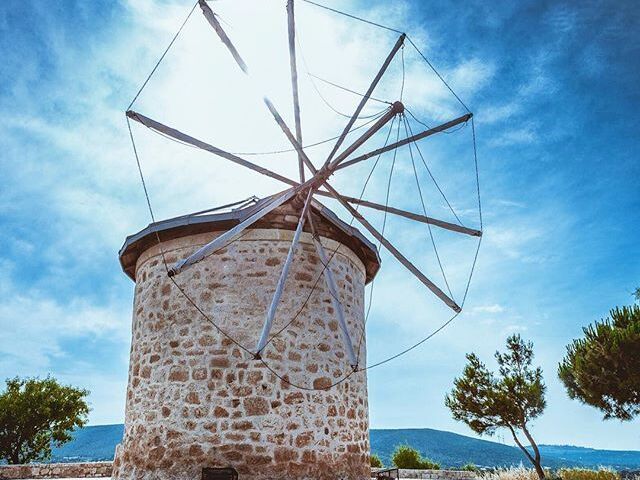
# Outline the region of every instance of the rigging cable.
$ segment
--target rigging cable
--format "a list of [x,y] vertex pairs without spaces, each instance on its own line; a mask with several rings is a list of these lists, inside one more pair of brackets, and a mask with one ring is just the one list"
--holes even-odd
[[[275,371],[262,360],[263,364],[277,377],[291,385],[297,388],[305,390],[327,390],[343,382],[356,372],[362,372],[376,367],[391,361],[409,352],[431,338],[442,330],[456,318],[460,313],[459,311],[438,328],[419,341],[405,349],[383,360],[360,369],[355,369],[339,380],[327,387],[321,388],[312,388],[295,385],[288,380],[288,375],[282,376]],[[173,277],[169,277],[172,282],[181,293],[205,319],[215,327],[217,331],[227,338],[234,344],[247,353],[253,356],[253,352],[236,340],[223,329],[218,326],[209,315],[206,314],[176,281]],[[152,222],[156,223],[155,218],[142,168],[129,119],[127,118],[127,124],[137,166],[144,192],[146,201]],[[135,102],[180,34],[198,3],[196,2],[168,46],[135,96],[127,109],[128,111]],[[474,122],[472,118],[473,147],[477,189],[480,229],[482,232],[482,213],[480,195],[479,176],[477,156],[477,148]],[[303,1],[369,24],[398,33],[403,33],[398,30],[357,17],[322,5],[309,0],[303,0]],[[461,305],[462,308],[465,303],[477,261],[482,238],[480,237],[475,253],[468,280],[465,289]],[[433,66],[419,50],[413,41],[409,39],[412,45],[429,65],[451,92],[467,111],[469,110]],[[158,245],[163,261],[164,267],[168,274],[169,269],[159,233],[156,229],[155,234]],[[240,240],[244,235],[248,234],[250,230],[249,230],[214,252],[212,254]],[[380,153],[363,187],[361,198],[364,193],[367,184],[380,157]],[[342,245],[338,244],[331,257],[332,258]],[[426,163],[416,143],[416,147],[426,167]],[[353,214],[349,225],[352,225],[355,218]],[[331,258],[324,267],[322,274],[330,262]],[[371,306],[370,304],[367,313],[368,318]],[[392,123],[389,133],[393,127]],[[242,202],[250,201],[249,199]],[[202,213],[207,211],[197,212]]]
[[160,57],[150,73],[147,77],[129,105],[126,110],[130,110],[133,105],[153,75],[168,52],[169,51],[180,34],[188,21],[199,2],[196,0],[196,1],[183,22],[174,36]]
[[365,23],[384,29],[400,34],[405,33],[401,31],[387,26],[364,19],[348,13],[337,10],[322,4],[320,4],[310,0],[302,0],[302,1],[333,12]]
[[[293,152],[297,150],[294,147],[289,149],[261,152],[228,152],[234,155],[252,156],[269,155],[273,155]],[[176,139],[148,125],[143,125],[151,131],[175,143],[197,149],[201,149],[201,147]],[[375,117],[349,130],[348,135],[374,122],[390,109],[386,108],[382,112],[377,113]],[[303,150],[321,145],[332,141],[340,137],[340,135],[335,136],[321,141],[302,146]]]
[[[313,88],[324,104],[335,113],[346,118],[350,118],[353,116],[344,113],[335,108],[325,97],[321,92],[315,82],[314,78],[340,89],[359,96],[364,97],[364,95],[360,93],[322,78],[311,73],[304,54],[304,51],[298,34],[296,37],[296,41],[298,45],[298,50],[300,53],[303,63],[305,73],[308,75]],[[392,105],[392,103],[375,98],[371,98],[374,100],[381,103]],[[376,115],[372,115],[359,116],[355,118],[361,119],[370,118]]]
[[[382,360],[367,366],[364,370],[369,370],[385,364],[406,354],[418,347],[436,335],[456,319],[462,310],[454,314],[454,315],[425,337],[401,351]],[[478,205],[478,210],[480,225],[480,230],[483,231],[482,214],[482,208],[480,192],[479,172],[477,156],[477,144],[474,125],[472,117],[472,139],[476,182],[476,186]],[[481,236],[478,241],[462,300],[460,305],[461,310],[465,305],[471,282],[477,263],[479,253],[483,237]]]
[[[353,90],[342,85],[336,83],[314,74],[307,72],[310,76],[322,82],[360,97],[364,98],[366,95],[357,91]],[[388,101],[377,98],[378,97],[369,96],[368,99],[375,101],[379,103],[383,103],[388,105],[392,105],[394,103]],[[347,116],[350,118],[352,116]]]
[[[428,173],[447,205],[459,224],[459,225],[463,226],[463,224],[450,203],[428,166],[417,143],[418,142],[413,142],[420,157]],[[409,123],[407,122],[410,134],[413,136],[413,132]]]
[[[163,262],[164,267],[170,280],[182,294],[206,320],[210,322],[216,329],[220,333],[226,337],[237,346],[246,352],[251,353],[251,351],[245,347],[223,329],[216,324],[191,298],[176,281],[173,277],[168,275],[169,269],[166,259],[165,253],[162,244],[158,231],[156,229],[155,234],[156,238]],[[150,200],[149,194],[139,158],[135,141],[131,127],[129,118],[127,117],[127,123],[129,134],[131,140],[135,158],[149,212],[153,223],[156,223],[155,216]],[[238,241],[241,236],[233,241]]]
[[[391,183],[398,149],[394,149],[392,163],[388,180],[385,202],[385,206],[382,229],[381,230],[381,236],[384,237],[386,226]],[[366,333],[366,327],[371,309],[372,305],[375,277],[371,283],[369,294],[369,299],[366,313],[359,341],[358,342],[357,355],[359,359],[362,342]],[[398,141],[400,132],[400,126],[401,118],[398,118],[398,123],[396,135],[396,142]],[[393,125],[392,124],[385,142],[386,147]],[[381,252],[381,241],[378,242],[378,251]],[[381,152],[376,159],[376,165],[382,154]],[[360,197],[364,194],[364,190],[366,187],[366,182]],[[367,183],[373,171],[373,169],[367,180]]]
[[[417,118],[415,114],[405,105],[405,112],[409,114],[415,121],[428,129],[433,129],[430,125],[423,121]],[[437,133],[451,134],[455,133],[462,129],[466,127],[468,123],[468,120],[459,125],[454,129],[442,130]]]
[[[431,226],[428,222],[427,224],[429,235],[440,270],[450,297],[455,300],[454,296],[452,292],[446,275],[437,249],[436,244]],[[424,216],[428,216],[416,168],[413,152],[411,147],[411,143],[417,143],[415,142],[411,142],[407,144],[409,151],[413,170]],[[408,137],[410,135],[408,130],[406,117],[403,117],[404,121],[405,132]]]
[[[382,24],[371,21],[355,15],[344,12],[310,0],[301,0],[305,2],[327,10],[337,14],[345,16],[370,25],[400,34],[406,33]],[[454,91],[435,67],[420,50],[409,35],[406,35],[406,38],[420,56],[457,100],[465,109],[467,112],[472,113],[466,105]]]
[[[270,337],[265,346],[286,329],[295,321],[309,300],[320,279],[324,273],[325,269],[330,268],[329,265],[336,254],[343,244],[338,243],[338,246],[333,250],[326,264],[323,264],[323,268],[316,280],[302,307],[298,311],[295,316],[291,319],[281,328],[274,334]],[[382,154],[379,153],[366,179],[359,197],[360,201],[363,197],[368,183],[374,172]],[[395,116],[392,120],[385,142],[385,147],[388,142],[395,120]],[[353,215],[348,226],[352,226],[355,217]],[[332,293],[329,290],[329,294],[339,302],[340,302],[340,298],[333,297]],[[356,211],[360,205],[356,205]],[[359,359],[359,349],[357,357]]]

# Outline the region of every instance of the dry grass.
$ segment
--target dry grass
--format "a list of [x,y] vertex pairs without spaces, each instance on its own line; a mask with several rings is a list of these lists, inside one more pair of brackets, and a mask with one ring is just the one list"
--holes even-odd
[[520,465],[519,467],[501,468],[494,471],[485,473],[479,477],[483,480],[539,480],[535,470],[526,468]]
[[[576,468],[561,469],[556,472],[545,472],[548,479],[573,480],[620,480],[620,475],[616,472],[610,469],[602,468],[596,470]],[[480,477],[481,480],[538,480],[535,470],[519,466],[520,467],[504,468],[498,469],[492,472],[483,473]],[[640,480],[640,476],[635,479]]]
[[569,469],[560,469],[556,474],[563,480],[620,480],[620,475],[616,472],[609,469],[601,468],[598,470],[573,468]]

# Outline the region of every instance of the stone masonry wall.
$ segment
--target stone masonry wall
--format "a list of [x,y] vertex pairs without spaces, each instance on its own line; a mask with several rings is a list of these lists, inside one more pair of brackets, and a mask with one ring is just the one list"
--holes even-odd
[[[369,479],[369,430],[366,375],[358,372],[331,389],[322,390],[351,372],[332,303],[322,277],[305,308],[301,308],[323,269],[308,233],[303,233],[271,333],[284,329],[264,350],[263,357],[271,369],[292,382],[313,390],[293,388],[219,332],[180,293],[167,276],[157,246],[147,249],[137,262],[130,368],[123,443],[115,450],[114,479],[199,479],[203,466],[234,466],[244,479]],[[249,350],[254,349],[294,232],[288,230],[256,229],[177,276],[176,281],[204,312]],[[365,272],[361,260],[342,244],[331,262],[354,347],[358,349],[360,365],[366,365],[363,310]],[[187,256],[219,233],[193,235],[162,243],[169,264]],[[322,238],[328,257],[341,244]]]
[[0,465],[0,479],[39,479],[62,478],[99,478],[110,477],[112,473],[112,462],[88,462],[84,463],[61,463],[39,464],[11,465]]
[[440,480],[474,480],[479,477],[475,472],[459,470],[442,470],[420,469],[399,469],[399,475],[401,479],[417,479]]

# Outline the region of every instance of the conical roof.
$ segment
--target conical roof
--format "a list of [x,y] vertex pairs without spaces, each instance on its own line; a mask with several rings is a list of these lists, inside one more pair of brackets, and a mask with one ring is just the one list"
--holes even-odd
[[[200,212],[173,218],[149,224],[145,229],[127,237],[119,253],[120,263],[124,272],[134,281],[136,262],[142,253],[157,243],[157,234],[162,241],[203,233],[229,230],[249,217],[265,205],[273,196],[260,199],[255,198],[250,202],[233,209]],[[370,282],[375,276],[380,267],[380,259],[376,246],[367,239],[359,230],[343,221],[332,211],[314,200],[310,209],[317,233],[323,237],[332,239],[343,244],[354,252],[363,263],[366,271],[366,283]],[[295,197],[277,208],[252,225],[248,229],[267,229],[272,228],[290,230],[296,229],[301,206],[295,203],[300,201]],[[304,227],[304,231],[311,232],[308,223]]]

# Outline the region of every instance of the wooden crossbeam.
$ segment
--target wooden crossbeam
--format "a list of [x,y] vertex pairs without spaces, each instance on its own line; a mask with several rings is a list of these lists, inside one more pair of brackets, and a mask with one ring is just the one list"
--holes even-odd
[[[220,39],[230,52],[237,64],[246,75],[249,76],[249,71],[246,64],[222,27],[211,9],[207,4],[205,0],[199,0],[199,4],[206,18],[215,31],[218,35]],[[296,150],[301,161],[315,174],[317,170],[304,152],[301,145],[301,140],[298,140],[291,132],[291,130],[284,121],[282,117],[267,96],[263,96],[263,101],[286,136],[289,141]],[[297,126],[297,130],[299,123],[299,113],[298,111]]]
[[401,102],[395,102],[391,108],[366,131],[338,156],[328,165],[328,170],[331,172],[335,170],[341,162],[366,142],[372,136],[397,115],[404,111],[404,107]]
[[309,189],[305,203],[299,218],[298,224],[284,264],[269,308],[266,315],[261,335],[256,348],[256,358],[260,358],[260,355],[267,343],[274,319],[284,288],[288,275],[302,231],[306,219],[307,213],[311,200],[313,191]]
[[454,126],[468,121],[473,115],[471,112],[462,116],[438,126],[424,131],[399,141],[357,157],[343,162],[338,167],[337,165],[336,170],[342,169],[354,164],[368,159],[388,151],[390,151],[407,144],[428,137],[437,133],[442,132]]
[[324,186],[338,202],[366,228],[400,263],[412,273],[430,290],[448,306],[456,312],[461,312],[460,306],[429,279],[403,255],[345,199],[330,185],[325,180]]
[[323,273],[327,287],[329,291],[336,316],[342,333],[343,339],[349,358],[350,364],[353,369],[357,368],[358,364],[358,360],[353,348],[351,337],[349,333],[345,319],[344,310],[338,296],[338,289],[323,246],[319,238],[316,233],[312,218],[310,214],[308,214],[309,223],[313,237],[313,241],[318,255],[323,266]]
[[188,267],[200,261],[210,254],[223,247],[235,239],[247,228],[290,199],[299,192],[300,187],[294,187],[285,191],[279,196],[275,198],[262,208],[245,220],[226,232],[205,245],[186,258],[176,263],[168,272],[169,276],[173,276],[179,273]]
[[249,73],[248,67],[224,30],[218,21],[214,13],[205,0],[199,0],[199,4],[207,21],[213,28],[222,42],[227,48],[238,65],[244,73],[248,75]]
[[[423,223],[431,225],[448,230],[476,237],[482,237],[482,231],[466,227],[427,216],[410,212],[393,207],[384,205],[348,196],[342,195],[342,197],[351,204],[360,205],[377,210],[400,216]],[[316,193],[322,196],[333,198],[332,193],[321,190],[316,190]]]
[[294,136],[291,131],[278,112],[272,103],[268,98],[264,97],[264,102],[277,123],[297,152],[299,157],[315,176],[317,170],[304,151],[302,146]]
[[[296,55],[295,42],[295,25],[294,0],[288,0],[287,5],[288,35],[289,54],[291,75],[292,95],[296,136],[296,140],[299,145],[302,145],[302,133],[301,124],[300,105],[298,87],[298,79]],[[304,162],[303,158],[299,153],[298,158],[300,182],[304,182],[305,177],[304,168]]]
[[242,166],[292,186],[297,186],[299,183],[270,170],[248,161],[231,153],[225,151],[161,123],[156,121],[137,112],[130,110],[126,112],[127,117],[139,123],[170,137],[174,139],[188,144],[209,152],[222,158],[224,158]]
[[353,114],[333,148],[330,154],[323,165],[327,166],[331,161],[362,110],[382,77],[386,71],[393,58],[404,42],[406,36],[403,32],[399,37],[394,46],[386,58],[382,65]]

